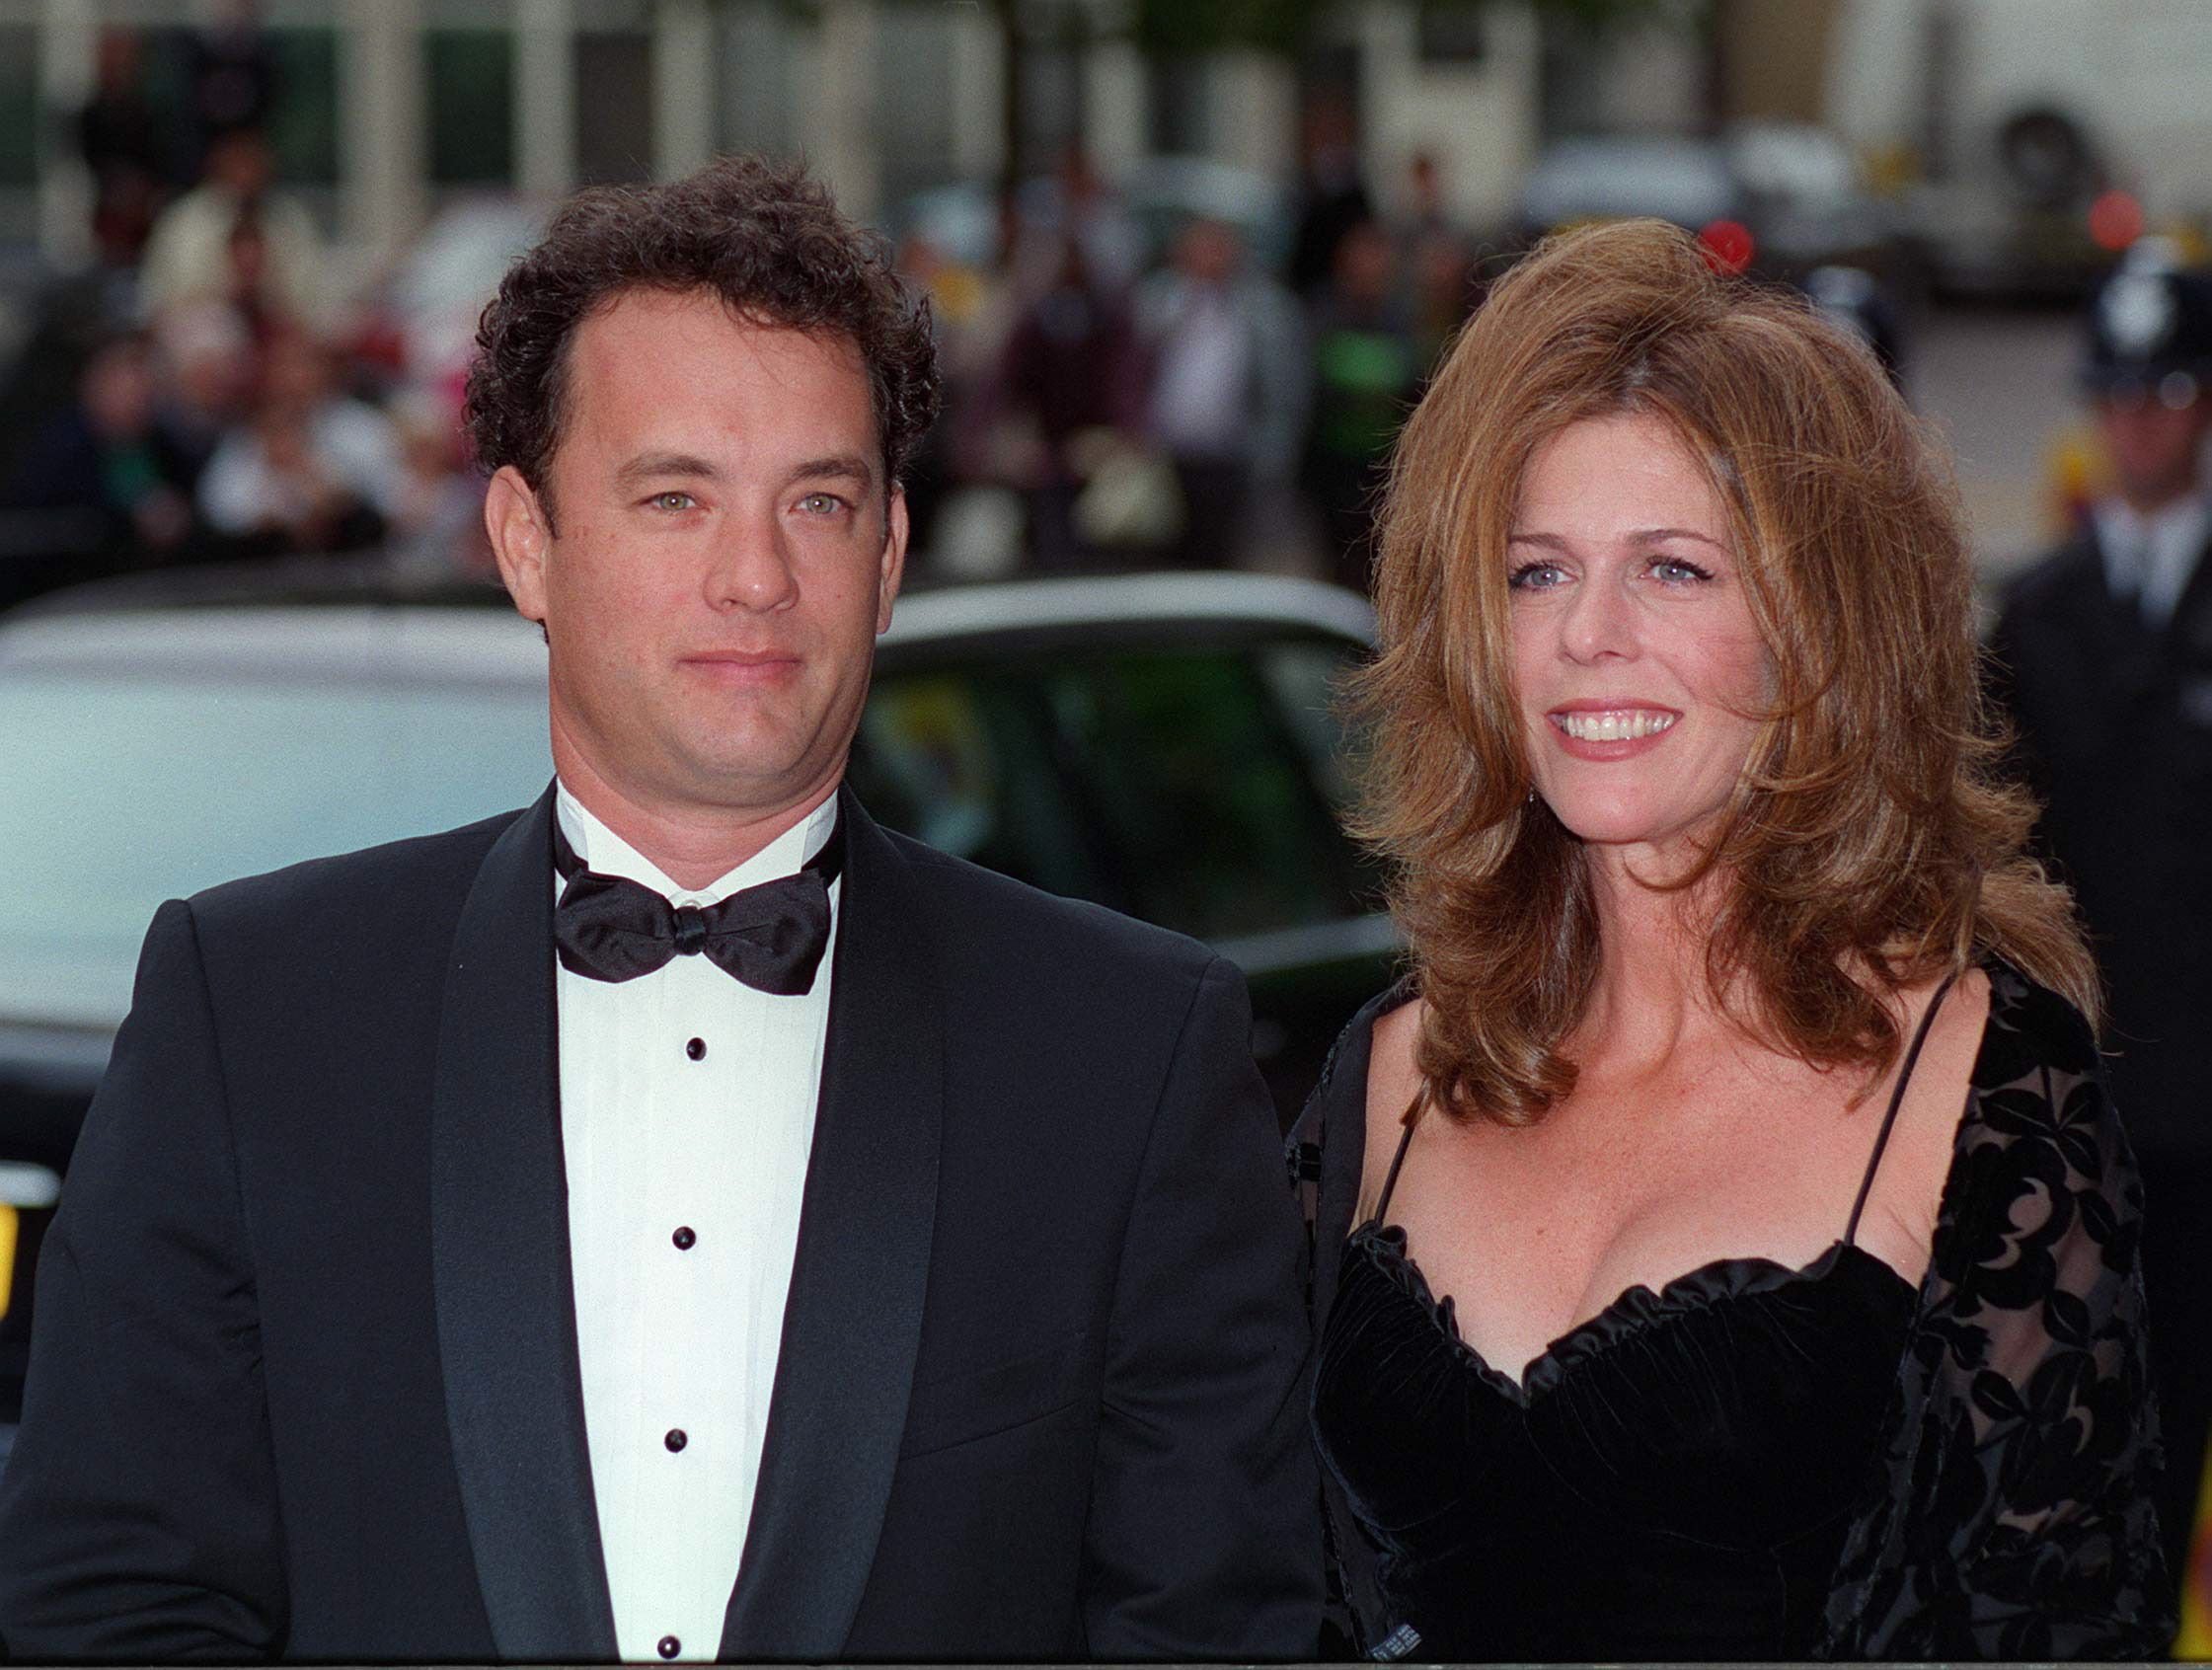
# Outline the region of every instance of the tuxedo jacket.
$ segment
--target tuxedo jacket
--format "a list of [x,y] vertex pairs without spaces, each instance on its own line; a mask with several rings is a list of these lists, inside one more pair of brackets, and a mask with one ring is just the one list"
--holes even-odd
[[[558,1101],[549,795],[525,813],[233,883],[162,908],[148,935],[133,999],[41,1254],[25,1420],[0,1486],[0,1635],[16,1657],[607,1660],[616,1652],[581,1405]],[[725,1657],[815,1660],[1286,1657],[1312,1653],[1321,1602],[1315,1479],[1304,1435],[1300,1240],[1237,973],[1196,943],[1030,889],[877,829],[848,794],[846,866],[820,1099],[755,1503],[720,1644]]]
[[2077,893],[2109,991],[2106,1042],[2113,1095],[2155,1180],[2154,1156],[2182,1151],[2212,1161],[2212,1117],[2208,1117],[2202,1043],[2212,1001],[2212,867],[2205,860],[2212,847],[2212,550],[2200,556],[2168,623],[2148,625],[2131,597],[2111,596],[2095,534],[2085,534],[2048,555],[2010,585],[1992,642],[1998,690],[2018,729],[2024,759],[2043,810],[2039,840]]

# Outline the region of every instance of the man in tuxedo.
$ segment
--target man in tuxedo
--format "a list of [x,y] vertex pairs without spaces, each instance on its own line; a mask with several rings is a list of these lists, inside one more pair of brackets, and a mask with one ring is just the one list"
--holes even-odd
[[906,550],[898,473],[937,405],[927,317],[819,189],[795,171],[731,160],[672,186],[589,191],[568,205],[487,309],[469,400],[493,545],[517,607],[547,633],[556,783],[533,808],[468,828],[233,883],[162,908],[43,1254],[25,1423],[0,1489],[0,1632],[17,1657],[426,1660],[1197,1658],[1306,1655],[1319,1625],[1315,1477],[1304,1437],[1297,1240],[1238,974],[1199,946],[1088,906],[1052,899],[881,831],[839,784]]
[[2201,458],[2212,418],[2212,281],[2144,248],[2129,257],[2092,303],[2082,374],[2112,480],[2090,508],[2081,531],[2011,583],[1992,645],[1998,683],[2043,807],[2042,845],[2077,895],[2108,986],[2107,1064],[2113,1094],[2139,1156],[2146,1196],[2142,1264],[2169,1467],[2159,1504],[2171,1569],[2183,1571],[2212,1411],[2212,1104],[2202,1044],[2212,1004],[2212,512]]

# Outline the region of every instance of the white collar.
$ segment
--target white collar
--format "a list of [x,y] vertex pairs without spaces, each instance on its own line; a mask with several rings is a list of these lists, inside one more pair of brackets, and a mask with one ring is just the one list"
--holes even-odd
[[2212,508],[2201,494],[2188,493],[2146,515],[2116,496],[2098,501],[2093,509],[2108,590],[2116,597],[2133,597],[2146,618],[2159,623],[2170,618],[2212,532]]
[[762,850],[702,888],[685,889],[582,805],[566,785],[557,781],[556,814],[570,846],[586,868],[603,874],[624,877],[655,890],[675,904],[712,905],[739,889],[794,873],[826,843],[837,819],[837,796],[833,792],[818,807],[768,843]]

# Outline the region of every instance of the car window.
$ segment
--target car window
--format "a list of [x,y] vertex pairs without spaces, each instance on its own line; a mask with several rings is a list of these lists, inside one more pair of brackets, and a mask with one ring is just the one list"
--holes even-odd
[[462,823],[529,802],[552,775],[542,687],[498,684],[439,686],[82,674],[72,671],[0,679],[0,978],[14,1003],[49,994],[62,1009],[120,1014],[137,946],[158,903],[235,876]]
[[1372,910],[1375,877],[1336,824],[1348,789],[1332,689],[1353,650],[1318,639],[1223,648],[1117,649],[996,657],[886,672],[878,677],[853,762],[855,788],[882,821],[937,846],[1056,892],[1098,901],[1195,936],[1214,940],[1346,919]]

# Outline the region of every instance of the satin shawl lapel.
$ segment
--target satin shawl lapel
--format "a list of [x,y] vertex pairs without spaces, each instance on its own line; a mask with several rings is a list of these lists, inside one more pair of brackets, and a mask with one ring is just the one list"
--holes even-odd
[[432,1108],[431,1207],[436,1314],[449,1425],[476,1569],[498,1658],[530,1660],[601,1660],[615,1657],[616,1639],[590,1478],[578,1362],[558,1096],[551,917],[553,797],[551,790],[491,848],[461,914],[447,975]]
[[2212,543],[2197,555],[2191,574],[2177,599],[2169,627],[2175,640],[2175,647],[2201,665],[2203,656],[2212,655]]
[[899,1449],[922,1323],[937,1195],[944,1062],[940,989],[907,863],[847,792],[841,792],[848,843],[820,1096],[756,1498],[721,1645],[723,1658],[822,1660],[840,1657],[872,1564]]

